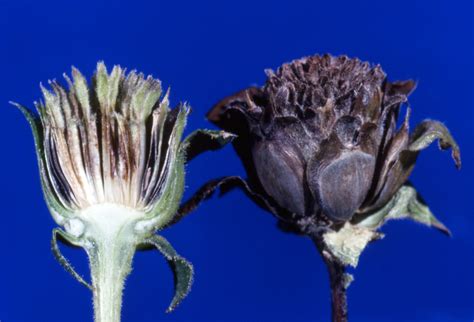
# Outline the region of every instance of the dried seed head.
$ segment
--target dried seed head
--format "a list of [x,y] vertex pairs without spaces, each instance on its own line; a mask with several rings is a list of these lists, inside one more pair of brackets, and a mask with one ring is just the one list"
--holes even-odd
[[[410,144],[415,138],[410,138],[408,126],[409,110],[401,127],[397,130],[396,126],[401,106],[415,87],[413,80],[390,83],[381,67],[344,56],[336,57],[326,55],[303,58],[281,66],[276,72],[267,71],[267,81],[262,88],[252,87],[223,100],[209,112],[208,118],[222,128],[238,135],[234,145],[247,170],[251,188],[266,199],[284,220],[294,223],[308,222],[300,218],[317,217],[319,223],[327,218],[334,222],[339,223],[351,220],[356,214],[371,212],[384,206],[407,179],[413,167],[418,150],[410,150]],[[452,147],[455,160],[459,164],[459,150],[446,129],[442,138],[445,148]]]

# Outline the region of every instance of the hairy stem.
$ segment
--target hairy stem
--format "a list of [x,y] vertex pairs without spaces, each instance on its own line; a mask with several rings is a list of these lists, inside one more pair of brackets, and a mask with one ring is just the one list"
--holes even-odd
[[131,269],[131,263],[133,254],[133,250],[127,249],[130,245],[123,244],[118,240],[111,239],[98,244],[94,252],[90,252],[90,262],[93,290],[93,298],[95,322],[119,322],[121,314],[122,294],[125,280]]
[[326,250],[322,241],[320,238],[313,238],[313,241],[318,249],[326,265],[329,274],[331,291],[332,311],[332,322],[348,322],[347,289],[347,278],[345,266],[336,259],[330,252]]

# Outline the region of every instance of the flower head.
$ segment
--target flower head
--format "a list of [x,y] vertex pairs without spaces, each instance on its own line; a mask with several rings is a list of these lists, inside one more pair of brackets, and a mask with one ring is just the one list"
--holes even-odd
[[[397,128],[400,110],[415,87],[414,81],[389,82],[381,67],[344,56],[337,57],[325,55],[302,58],[283,65],[275,71],[267,70],[267,83],[262,87],[252,87],[224,99],[211,109],[207,118],[220,127],[239,136],[233,144],[247,171],[248,181],[244,182],[234,179],[228,180],[227,184],[239,184],[260,205],[280,218],[281,227],[312,236],[338,231],[342,228],[364,222],[368,218],[378,218],[370,228],[376,229],[382,221],[390,218],[388,209],[383,208],[402,192],[413,188],[403,186],[411,173],[419,151],[438,138],[442,149],[452,148],[452,155],[458,168],[461,164],[459,148],[441,122],[429,120],[422,122],[410,136],[409,123],[410,108],[407,109],[403,123]],[[441,229],[448,230],[430,214],[425,222]],[[412,192],[404,202],[420,202]],[[372,231],[364,238],[368,240],[377,236]],[[383,209],[383,215],[372,216]]]
[[[55,81],[50,82],[51,91],[41,86],[45,101],[35,103],[39,116],[17,104],[30,123],[34,134],[44,195],[53,218],[66,232],[55,228],[53,238],[53,250],[60,262],[82,283],[94,290],[97,319],[101,321],[109,319],[119,320],[121,286],[129,271],[134,250],[154,246],[165,255],[175,272],[176,294],[170,309],[174,308],[189,291],[192,280],[192,266],[178,254],[163,237],[154,235],[155,231],[177,221],[176,216],[184,185],[184,163],[205,150],[218,148],[234,137],[221,131],[198,130],[182,141],[182,135],[189,109],[185,103],[173,109],[169,108],[169,91],[162,97],[161,81],[134,71],[128,72],[116,65],[109,74],[103,62],[98,64],[91,86],[77,69],[72,68],[72,79],[65,75],[67,89]],[[79,276],[61,254],[56,244],[56,234],[61,235],[66,241],[85,248],[90,257],[93,283],[92,287]],[[109,287],[114,288],[108,293],[100,290]],[[107,299],[104,295],[112,295],[114,299]]]

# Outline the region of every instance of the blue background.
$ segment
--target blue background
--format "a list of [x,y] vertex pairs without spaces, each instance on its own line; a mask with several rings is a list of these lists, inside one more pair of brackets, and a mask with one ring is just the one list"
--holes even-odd
[[[474,149],[472,125],[474,121],[474,43],[473,6],[471,1],[287,1],[189,1],[0,1],[0,99],[1,181],[0,266],[0,321],[92,321],[91,293],[71,278],[54,260],[49,245],[53,222],[42,199],[32,136],[26,122],[17,110],[7,105],[9,99],[31,106],[40,97],[39,82],[60,77],[73,64],[90,77],[98,60],[153,74],[172,88],[172,102],[189,101],[193,107],[187,130],[212,126],[203,118],[206,111],[220,98],[252,84],[262,84],[265,78],[263,70],[302,56],[320,53],[346,54],[381,64],[392,80],[414,78],[420,83],[412,98],[412,125],[427,117],[443,120],[461,145],[464,169],[457,173],[448,153],[440,153],[434,145],[423,153],[411,178],[438,217],[454,232],[452,240],[438,232],[408,221],[392,222],[382,229],[388,235],[383,241],[371,244],[363,255],[348,294],[351,321],[471,321],[474,317],[474,218],[473,209]],[[127,282],[123,310],[123,321],[328,321],[330,314],[328,281],[324,265],[309,240],[280,232],[273,217],[258,208],[240,192],[234,192],[222,199],[214,198],[164,234],[181,254],[195,264],[196,278],[191,294],[173,314],[164,313],[173,295],[172,276],[164,259],[156,252],[139,253],[135,258],[133,271]],[[202,155],[189,165],[186,196],[211,177],[245,173],[231,146],[221,151]],[[86,256],[82,250],[66,248],[66,252],[80,272],[88,275]]]

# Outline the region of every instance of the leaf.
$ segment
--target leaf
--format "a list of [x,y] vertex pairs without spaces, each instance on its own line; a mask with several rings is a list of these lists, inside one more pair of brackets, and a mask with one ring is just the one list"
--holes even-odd
[[443,224],[432,214],[430,210],[422,201],[419,195],[413,187],[405,185],[401,187],[390,201],[383,208],[369,216],[357,224],[357,227],[363,227],[375,230],[379,228],[387,221],[391,219],[398,219],[409,218],[415,221],[431,227],[432,226],[440,230],[446,234],[451,235],[449,229]]
[[422,202],[418,194],[414,188],[410,186],[402,186],[391,200],[380,210],[368,216],[360,222],[353,224],[346,222],[344,226],[338,231],[332,231],[324,234],[323,238],[325,245],[332,254],[345,265],[356,267],[360,256],[362,252],[370,241],[382,238],[384,235],[376,231],[388,220],[409,218],[425,225],[434,227],[449,235],[451,234],[448,228],[441,223],[431,212],[427,206]]
[[55,258],[61,266],[77,280],[81,284],[88,288],[92,291],[93,289],[91,285],[82,278],[75,270],[71,264],[62,254],[58,246],[57,241],[57,236],[59,236],[68,242],[74,245],[78,245],[78,240],[73,236],[58,228],[54,228],[52,236],[51,245],[52,251]]
[[178,254],[168,241],[163,237],[158,235],[154,235],[146,240],[142,243],[152,245],[165,256],[174,274],[175,294],[171,303],[166,312],[169,313],[175,309],[180,303],[190,292],[193,281],[194,270],[192,264]]
[[216,130],[212,130],[198,129],[190,134],[182,143],[182,148],[185,152],[186,162],[190,161],[200,154],[207,151],[212,150],[217,150],[221,148],[225,145],[233,140],[237,136],[226,131]]
[[438,121],[430,120],[425,120],[417,126],[412,135],[410,139],[408,150],[416,152],[426,148],[427,147],[436,140],[438,140],[440,149],[445,150],[451,147],[452,151],[452,157],[458,169],[461,167],[461,160],[460,151],[459,147],[456,142],[451,135],[449,131],[445,125]]

